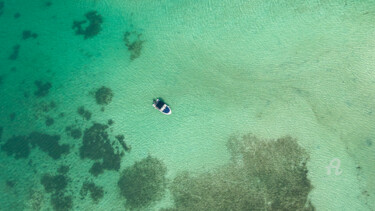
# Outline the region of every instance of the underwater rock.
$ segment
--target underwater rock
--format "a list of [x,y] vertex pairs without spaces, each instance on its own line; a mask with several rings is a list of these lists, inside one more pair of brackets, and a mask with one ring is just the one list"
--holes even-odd
[[159,159],[149,156],[137,162],[123,171],[118,183],[120,190],[121,195],[126,199],[126,206],[130,208],[131,210],[136,209],[144,208],[148,206],[157,201],[161,200],[164,195],[166,187],[167,182],[166,177],[167,169],[163,163]]
[[77,113],[81,116],[86,120],[90,120],[91,119],[92,113],[90,111],[86,110],[85,110],[84,106],[80,106],[77,110]]
[[261,140],[254,136],[250,135],[244,135],[241,140],[235,137],[230,139],[227,146],[232,156],[232,162],[209,172],[196,175],[192,175],[186,172],[179,174],[173,181],[170,188],[174,201],[174,207],[170,210],[248,210],[250,206],[254,210],[314,210],[313,206],[308,199],[308,195],[312,188],[310,181],[307,177],[307,172],[306,163],[309,157],[305,150],[299,146],[296,140],[289,137],[285,137],[275,140]]
[[104,195],[104,192],[103,187],[97,186],[92,182],[84,182],[82,186],[80,192],[80,196],[81,194],[82,199],[84,199],[88,193],[89,192],[90,192],[90,196],[95,203],[98,203],[100,199],[102,199]]
[[29,140],[32,147],[38,146],[42,151],[47,153],[49,156],[55,160],[59,159],[63,154],[68,154],[70,150],[70,149],[69,145],[65,144],[60,145],[59,143],[60,137],[59,135],[51,135],[45,134],[38,132],[33,132],[28,136],[28,140]]
[[52,84],[49,82],[47,82],[43,83],[42,81],[38,80],[33,83],[37,86],[37,90],[34,93],[35,96],[38,97],[45,97],[49,92],[50,88],[52,88]]
[[19,44],[13,46],[13,51],[9,57],[7,58],[10,60],[16,60],[18,58],[20,46]]
[[103,124],[95,123],[90,127],[86,129],[83,136],[82,141],[83,139],[83,144],[79,150],[81,159],[87,158],[96,161],[90,170],[90,172],[95,176],[97,176],[105,170],[113,170],[118,171],[120,167],[121,156],[119,152],[115,152],[114,148],[112,146],[107,132],[108,126]]
[[1,146],[1,150],[7,153],[8,156],[10,156],[14,155],[15,159],[26,158],[28,157],[30,153],[30,149],[29,142],[27,136],[14,136],[10,138],[9,138],[6,143]]
[[111,102],[113,97],[113,93],[111,89],[107,87],[103,86],[101,88],[97,89],[97,91],[95,93],[95,97],[97,104],[102,105],[107,105]]
[[36,38],[39,36],[37,34],[32,32],[29,30],[24,30],[22,34],[22,39],[25,40],[31,38],[35,39]]
[[[75,30],[76,35],[83,35],[85,40],[86,39],[91,38],[95,36],[102,30],[101,25],[103,23],[103,19],[101,15],[97,14],[97,11],[90,11],[85,14],[85,16],[87,20],[81,21],[74,21],[73,24],[73,30]],[[87,23],[87,21],[89,22],[88,26],[85,28],[82,27],[82,25]]]
[[125,32],[124,34],[123,41],[124,41],[127,48],[130,53],[130,59],[133,60],[134,60],[140,56],[144,41],[140,39],[142,34],[140,34],[134,31],[131,32]]

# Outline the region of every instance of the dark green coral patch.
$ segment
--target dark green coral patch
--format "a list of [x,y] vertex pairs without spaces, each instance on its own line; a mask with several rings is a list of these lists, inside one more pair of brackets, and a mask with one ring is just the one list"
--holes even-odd
[[53,176],[49,174],[44,174],[41,179],[41,184],[44,186],[45,190],[48,193],[64,191],[68,184],[68,178],[64,175],[59,175]]
[[54,124],[54,119],[50,117],[47,117],[45,121],[45,125],[48,126],[50,126]]
[[80,106],[77,110],[77,113],[81,116],[86,120],[90,120],[92,115],[92,113],[84,108],[84,106]]
[[36,85],[37,89],[34,93],[35,96],[38,97],[44,97],[48,94],[50,89],[52,88],[52,84],[49,82],[43,82],[39,80],[38,80],[33,83]]
[[69,171],[70,167],[66,165],[62,165],[58,168],[57,172],[61,174],[67,174]]
[[8,139],[6,143],[1,146],[1,150],[7,153],[8,156],[10,156],[14,155],[15,159],[26,158],[28,157],[30,153],[30,149],[29,142],[27,136],[14,136],[9,139]]
[[170,187],[171,192],[175,203],[172,209],[179,210],[247,210],[251,207],[254,210],[315,210],[308,198],[308,194],[313,188],[307,176],[308,171],[306,165],[309,157],[306,151],[298,145],[297,141],[290,137],[286,137],[275,140],[263,140],[251,135],[246,135],[241,138],[232,137],[228,143],[228,148],[232,155],[232,162],[206,173],[199,174],[193,176],[188,173],[182,173],[175,178]]
[[15,60],[17,59],[19,55],[20,45],[18,44],[13,46],[13,50],[9,57],[7,58],[10,60]]
[[137,162],[132,166],[127,168],[123,171],[118,183],[120,190],[121,195],[126,198],[126,205],[131,209],[137,209],[144,208],[148,206],[157,201],[161,200],[164,195],[166,187],[167,182],[165,177],[167,170],[165,166],[159,159],[149,156]]
[[73,126],[67,126],[65,129],[66,133],[74,139],[78,139],[81,138],[82,134],[82,131],[78,128],[76,128],[76,127],[72,125]]
[[107,131],[108,127],[107,125],[96,123],[94,123],[91,127],[86,129],[83,136],[82,141],[83,139],[83,145],[79,148],[81,158],[84,159],[86,158],[97,161],[89,171],[96,176],[101,173],[105,170],[113,170],[118,171],[120,167],[121,157],[119,153],[115,151],[111,144],[111,142]]
[[0,1],[0,16],[3,14],[4,2],[2,1]]
[[10,188],[13,188],[14,187],[16,183],[12,180],[7,180],[6,182],[6,186]]
[[85,198],[88,193],[90,193],[90,196],[95,203],[97,203],[103,198],[104,194],[104,192],[103,187],[97,186],[92,182],[84,182],[82,186],[80,192],[81,197],[84,198]]
[[0,143],[2,139],[3,130],[3,127],[0,126]]
[[63,154],[68,154],[70,149],[69,145],[65,144],[60,145],[59,143],[60,137],[59,135],[51,135],[45,134],[38,132],[32,132],[29,136],[28,138],[32,147],[34,147],[38,146],[42,151],[47,153],[50,157],[56,160],[60,158]]
[[124,141],[125,139],[124,135],[118,135],[114,137],[118,140],[118,141],[122,147],[125,151],[130,152],[131,148],[131,147],[127,145],[125,141]]
[[37,34],[32,32],[29,30],[24,30],[22,33],[22,39],[25,40],[31,38],[35,39],[36,38],[39,36]]
[[[74,21],[73,24],[73,29],[77,35],[83,35],[85,40],[86,39],[91,38],[95,36],[102,30],[101,26],[103,22],[103,19],[101,15],[97,14],[97,11],[90,11],[85,14],[85,16],[87,20],[79,21]],[[85,28],[83,25],[87,24],[88,22],[88,24]]]
[[137,58],[141,55],[141,51],[143,46],[144,41],[141,39],[141,35],[143,34],[140,34],[134,31],[130,32],[125,32],[124,34],[123,41],[124,41],[127,48],[130,53],[130,59],[133,60]]
[[73,206],[73,200],[72,196],[64,196],[66,195],[62,192],[59,192],[52,194],[51,199],[51,201],[50,201],[54,211],[67,211],[72,210]]
[[95,97],[97,104],[102,105],[107,105],[111,102],[113,97],[113,93],[111,89],[107,87],[103,86],[98,89],[97,89],[95,93]]

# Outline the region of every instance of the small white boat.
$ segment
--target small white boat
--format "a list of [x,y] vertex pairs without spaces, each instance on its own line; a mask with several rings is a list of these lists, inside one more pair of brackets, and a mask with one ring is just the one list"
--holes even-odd
[[160,99],[159,98],[156,100],[154,100],[153,105],[154,109],[155,108],[164,114],[169,115],[172,113],[170,107]]

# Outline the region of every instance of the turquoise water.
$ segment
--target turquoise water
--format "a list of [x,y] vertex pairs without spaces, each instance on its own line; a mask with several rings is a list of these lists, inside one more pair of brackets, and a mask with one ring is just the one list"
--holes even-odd
[[[307,177],[312,187],[307,200],[318,210],[375,210],[375,127],[374,123],[375,93],[375,52],[375,1],[358,1],[262,1],[258,0],[206,1],[159,1],[89,0],[75,1],[23,0],[0,0],[0,41],[2,48],[0,55],[0,128],[0,160],[0,210],[156,210],[174,206],[172,180],[184,170],[197,175],[219,171],[231,165],[231,155],[226,147],[229,138],[250,133],[262,139],[275,139],[287,136],[293,137],[309,156]],[[131,200],[122,195],[118,183],[123,172],[149,156],[156,158],[165,166],[166,189],[163,195],[148,205],[128,208]],[[115,151],[110,160],[117,160],[116,153],[125,153],[120,158],[120,165],[104,171],[95,176],[90,171],[95,160],[81,155],[86,132],[95,123],[108,125],[107,133]],[[90,181],[103,190],[103,196],[97,201],[82,193],[82,185]],[[152,107],[152,98],[161,97],[172,107],[172,116],[163,115]],[[77,28],[72,28],[74,21],[87,21],[80,25],[84,30],[91,22],[84,15],[91,11],[96,11],[91,32],[76,34]],[[110,88],[114,96],[107,103],[97,104],[96,92],[102,86]],[[55,182],[51,192],[42,181],[45,175],[62,175],[67,180]],[[59,135],[58,145],[51,145],[52,141],[42,136],[34,143],[30,134],[34,131],[50,135]],[[53,197],[60,194],[70,198],[71,205],[53,207]],[[130,151],[123,150],[114,137],[120,134],[124,135],[126,144],[132,147]],[[65,129],[68,125],[81,131],[81,136],[75,140]],[[55,150],[65,145],[69,145],[69,152],[64,152],[55,160],[50,154],[59,154]],[[76,111],[82,106],[92,114],[86,119]],[[9,144],[26,140],[22,146],[17,145],[11,153],[6,150]],[[62,164],[69,167],[68,172],[62,173],[57,170]],[[114,120],[112,125],[107,124],[109,119]],[[207,206],[200,210],[210,210]],[[256,209],[250,206],[246,210]],[[57,201],[64,201],[62,196]]]

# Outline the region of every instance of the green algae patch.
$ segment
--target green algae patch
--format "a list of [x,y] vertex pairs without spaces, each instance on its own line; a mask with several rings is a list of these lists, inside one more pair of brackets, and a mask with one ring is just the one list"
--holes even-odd
[[[90,11],[85,14],[85,16],[87,20],[79,21],[74,21],[73,24],[73,30],[75,30],[76,35],[83,35],[85,40],[86,39],[91,38],[97,35],[102,30],[101,26],[103,22],[103,20],[102,16],[97,13],[97,11]],[[89,24],[85,27],[84,26],[85,24]]]
[[6,143],[1,146],[1,150],[5,152],[9,156],[13,156],[14,154],[15,159],[26,158],[28,157],[30,153],[30,149],[29,142],[27,136],[14,136],[10,138],[9,138]]
[[90,170],[90,173],[97,176],[105,171],[103,170],[113,170],[118,171],[120,167],[121,157],[120,153],[112,147],[108,132],[107,133],[108,126],[103,124],[95,123],[90,127],[86,129],[82,139],[84,144],[80,147],[79,151],[81,159],[87,158],[96,161]]
[[107,87],[103,86],[101,87],[95,91],[95,95],[96,103],[103,106],[106,105],[107,105],[111,102],[113,97],[113,93],[111,89]]
[[127,168],[123,171],[118,183],[120,190],[121,195],[126,199],[126,206],[131,209],[137,209],[144,208],[162,199],[164,195],[166,187],[167,182],[166,177],[167,169],[163,163],[159,159],[149,156],[137,162],[132,166]]
[[170,210],[247,210],[251,207],[254,210],[315,210],[308,199],[308,195],[312,188],[310,181],[307,177],[307,171],[306,164],[309,158],[308,154],[298,144],[296,140],[290,137],[286,137],[275,140],[263,140],[251,135],[246,135],[239,139],[235,137],[231,138],[228,143],[228,148],[232,156],[232,162],[226,166],[204,173],[196,175],[186,172],[180,173],[173,181],[170,188],[175,204]]
[[34,147],[38,146],[42,151],[47,153],[49,156],[55,160],[59,159],[63,154],[68,154],[70,149],[69,145],[65,144],[60,145],[59,143],[60,137],[59,135],[51,135],[45,134],[38,132],[32,132],[29,136],[28,138],[32,147]]
[[81,199],[84,199],[87,195],[89,192],[91,199],[95,202],[93,203],[98,203],[104,196],[104,192],[103,187],[97,186],[95,183],[91,182],[84,182],[82,186],[80,191]]

